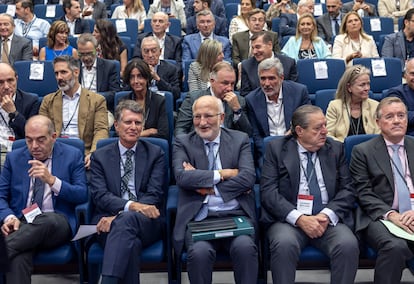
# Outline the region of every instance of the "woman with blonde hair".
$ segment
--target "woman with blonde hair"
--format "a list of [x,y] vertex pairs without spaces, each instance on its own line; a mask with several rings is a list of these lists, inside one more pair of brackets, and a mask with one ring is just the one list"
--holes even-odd
[[209,76],[212,69],[214,65],[218,62],[223,61],[224,55],[222,49],[222,45],[219,41],[207,39],[202,44],[198,52],[196,60],[190,64],[188,78],[189,91],[204,90],[209,87]]
[[68,37],[69,39],[69,28],[66,22],[58,20],[54,22],[51,26],[48,33],[47,39],[47,43],[45,47],[42,47],[39,53],[39,60],[52,60],[56,57],[64,55],[68,55],[73,57],[78,58],[77,50],[69,45]]
[[357,12],[352,11],[347,13],[342,20],[342,22],[340,30],[340,34],[336,36],[333,46],[332,55],[333,58],[340,58],[345,60],[346,64],[351,65],[354,58],[359,58],[364,57],[368,58],[373,57],[379,57],[378,51],[373,37],[365,33],[363,29],[363,25],[361,17],[359,16]]
[[296,29],[296,36],[290,38],[283,48],[282,53],[296,60],[300,59],[323,58],[331,57],[331,53],[328,47],[325,43],[321,38],[317,36],[317,27],[316,22],[312,14],[306,13],[301,15],[298,21]]
[[146,13],[142,0],[123,0],[123,5],[116,7],[111,17],[113,19],[136,19],[138,22],[138,32],[142,31],[144,28],[144,22],[146,18]]
[[370,70],[361,65],[356,65],[350,67],[345,71],[338,84],[336,95],[336,99],[330,102],[326,114],[328,135],[338,140],[343,142],[347,136],[362,134],[378,134],[380,131],[376,123],[375,111],[379,102],[369,98],[370,84]]

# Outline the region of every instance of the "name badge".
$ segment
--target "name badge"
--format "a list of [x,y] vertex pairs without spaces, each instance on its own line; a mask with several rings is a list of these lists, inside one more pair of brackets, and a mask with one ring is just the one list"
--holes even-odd
[[304,195],[300,194],[298,195],[297,206],[297,210],[306,215],[312,215],[313,201],[314,197],[311,195]]
[[13,136],[9,136],[7,142],[7,152],[11,152],[12,150],[12,145],[15,140],[15,137]]
[[32,223],[36,216],[37,216],[43,213],[42,212],[36,203],[35,203],[28,207],[22,210],[22,212],[27,222],[28,223]]
[[410,193],[410,199],[411,207],[411,211],[414,207],[414,194],[412,193]]

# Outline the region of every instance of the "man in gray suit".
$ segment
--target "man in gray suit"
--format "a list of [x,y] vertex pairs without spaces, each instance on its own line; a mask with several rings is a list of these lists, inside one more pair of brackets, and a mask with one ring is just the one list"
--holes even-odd
[[321,109],[311,105],[305,105],[298,108],[293,114],[291,130],[292,135],[271,141],[267,146],[261,180],[261,191],[262,213],[261,220],[268,228],[267,235],[271,257],[271,270],[274,283],[294,284],[295,280],[295,272],[301,251],[306,245],[311,245],[321,250],[330,258],[331,270],[331,283],[352,284],[357,273],[359,253],[358,242],[351,229],[353,225],[352,211],[354,206],[355,196],[342,143],[327,138],[326,119]]
[[[1,48],[1,61],[13,65],[15,61],[31,60],[33,59],[32,40],[14,34],[14,30],[15,26],[14,22],[13,17],[3,12],[0,16],[0,32],[1,40],[0,44]],[[5,50],[4,43],[5,40],[7,40],[7,47]]]
[[403,25],[401,31],[386,36],[384,42],[381,53],[383,57],[393,57],[401,59],[402,63],[402,67],[403,71],[407,60],[414,57],[414,45],[413,41],[414,37],[414,8],[408,10],[403,20]]
[[193,130],[192,120],[193,116],[192,105],[196,99],[202,96],[214,96],[220,99],[223,103],[225,109],[224,114],[225,114],[223,123],[224,127],[242,131],[250,135],[251,133],[251,128],[245,109],[245,99],[234,93],[234,87],[236,78],[234,70],[230,63],[223,61],[214,65],[210,77],[210,87],[206,90],[192,92],[187,95],[179,110],[178,117],[176,122],[175,135],[186,134]]
[[357,12],[360,16],[361,17],[378,17],[378,13],[375,5],[368,3],[363,0],[355,0],[343,4],[342,8],[342,12],[345,14],[351,11],[353,11]]
[[189,134],[176,137],[173,149],[173,164],[174,174],[179,188],[179,195],[176,222],[173,234],[174,247],[177,257],[181,257],[181,252],[185,246],[188,255],[187,260],[187,269],[189,277],[191,283],[204,284],[212,283],[212,273],[217,251],[224,250],[230,254],[234,268],[235,282],[241,284],[257,283],[258,267],[258,249],[255,243],[255,235],[243,235],[232,237],[199,241],[193,241],[191,233],[187,228],[187,224],[191,221],[198,221],[214,219],[219,220],[224,217],[239,216],[244,216],[256,227],[256,220],[254,194],[252,190],[255,180],[255,171],[248,136],[244,133],[220,127],[224,120],[224,110],[222,102],[213,96],[203,96],[195,101],[193,107],[193,120],[195,132]]
[[350,169],[358,195],[359,205],[356,214],[356,232],[361,234],[368,244],[377,251],[377,256],[374,277],[374,284],[385,283],[389,284],[400,283],[402,272],[406,266],[406,261],[414,257],[412,243],[391,234],[380,220],[387,220],[410,234],[414,233],[414,212],[410,195],[414,193],[413,179],[414,169],[414,141],[406,136],[407,122],[407,108],[399,98],[393,97],[387,97],[382,100],[376,110],[377,123],[381,131],[381,135],[366,142],[357,145],[353,148]]
[[341,12],[342,4],[341,0],[326,0],[326,7],[328,12],[317,18],[316,19],[318,32],[318,36],[322,38],[326,42],[329,44],[333,44],[333,39],[339,32],[342,21],[343,14]]

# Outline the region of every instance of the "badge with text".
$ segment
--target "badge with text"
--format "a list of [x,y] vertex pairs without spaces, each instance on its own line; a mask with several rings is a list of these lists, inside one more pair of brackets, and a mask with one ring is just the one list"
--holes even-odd
[[298,195],[297,206],[297,210],[306,215],[312,215],[313,201],[314,197],[311,195],[306,195],[300,194]]
[[410,199],[411,207],[411,211],[414,207],[414,194],[412,193],[410,193]]
[[42,212],[36,203],[35,203],[28,207],[22,210],[22,212],[27,222],[28,223],[32,223],[36,216],[37,216],[43,213]]

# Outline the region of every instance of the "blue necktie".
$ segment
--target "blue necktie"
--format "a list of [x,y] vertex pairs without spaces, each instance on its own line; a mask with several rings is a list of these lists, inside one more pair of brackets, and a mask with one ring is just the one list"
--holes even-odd
[[394,167],[393,168],[395,183],[397,187],[398,197],[398,201],[399,213],[402,213],[406,211],[411,210],[410,195],[406,182],[403,175],[402,164],[399,155],[399,151],[400,145],[391,145],[392,151],[393,149],[392,159]]
[[130,149],[125,152],[126,158],[126,160],[124,166],[124,174],[121,179],[121,192],[122,196],[126,191],[128,194],[128,199],[133,201],[137,201],[137,200],[136,196],[132,193],[128,186],[129,181],[132,176],[133,166],[132,157],[134,153],[134,151]]
[[334,19],[335,23],[335,35],[338,35],[339,33],[339,29],[340,29],[339,25],[338,18],[336,18]]
[[45,184],[40,178],[35,178],[35,180],[33,186],[33,202],[31,203],[36,203],[40,209],[42,209],[43,201],[44,190]]
[[[209,170],[214,170],[215,166],[214,147],[216,143],[217,142],[209,142],[205,144],[208,148],[208,156],[207,154],[209,165]],[[205,219],[208,215],[208,203],[203,203],[202,206],[196,216],[194,220],[197,221],[201,221]]]
[[312,161],[312,152],[306,152],[307,158],[307,164],[306,175],[309,189],[309,193],[313,196],[313,203],[312,214],[315,215],[319,213],[323,208],[322,203],[321,194],[319,186],[317,179],[315,166],[314,165]]

